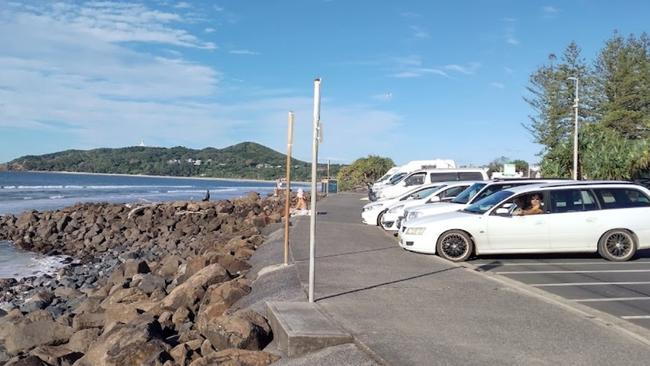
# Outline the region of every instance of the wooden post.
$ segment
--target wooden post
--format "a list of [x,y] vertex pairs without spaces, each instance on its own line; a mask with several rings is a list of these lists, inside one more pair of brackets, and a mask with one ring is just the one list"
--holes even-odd
[[284,242],[284,264],[288,266],[289,238],[290,210],[291,194],[291,165],[292,145],[293,135],[294,113],[289,111],[288,118],[288,141],[287,146],[286,179],[285,209],[285,219]]

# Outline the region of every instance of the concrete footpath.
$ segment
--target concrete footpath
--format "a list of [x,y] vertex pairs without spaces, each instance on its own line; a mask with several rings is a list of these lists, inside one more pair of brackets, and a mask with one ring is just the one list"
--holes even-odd
[[[316,275],[315,298],[320,309],[353,336],[359,347],[363,348],[379,362],[394,365],[483,365],[487,364],[510,365],[648,365],[650,361],[650,347],[625,333],[505,284],[490,279],[485,275],[454,265],[435,256],[410,253],[398,247],[395,239],[379,228],[360,224],[361,195],[344,193],[328,197],[319,203],[317,220]],[[292,253],[303,287],[308,285],[309,217],[298,217],[291,231]]]

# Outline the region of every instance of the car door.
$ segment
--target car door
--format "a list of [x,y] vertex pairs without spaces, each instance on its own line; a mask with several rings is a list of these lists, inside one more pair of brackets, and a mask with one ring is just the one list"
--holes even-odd
[[552,251],[578,251],[591,250],[595,251],[597,247],[598,238],[600,234],[598,230],[599,224],[599,207],[595,197],[591,190],[575,188],[576,189],[563,189],[551,190],[549,193],[550,205],[547,209],[547,216],[549,223],[549,242]]
[[[548,215],[544,214],[521,216],[512,216],[514,197],[495,209],[487,217],[486,232],[489,244],[486,251],[497,253],[502,252],[543,252],[549,250],[549,236]],[[500,208],[508,208],[508,214],[497,214]]]

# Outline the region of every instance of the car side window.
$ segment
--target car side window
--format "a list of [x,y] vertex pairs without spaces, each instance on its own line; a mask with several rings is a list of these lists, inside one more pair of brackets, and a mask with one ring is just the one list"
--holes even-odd
[[484,180],[483,175],[479,172],[459,172],[459,180]]
[[650,199],[640,190],[632,188],[602,188],[600,189],[595,189],[596,194],[603,209],[611,209],[637,207],[646,207],[650,206]]
[[420,173],[412,175],[405,180],[406,186],[419,185],[423,184],[424,182],[424,178],[426,173]]
[[598,207],[595,198],[589,190],[573,189],[567,189],[565,190],[554,190],[550,192],[551,212],[554,213],[559,213],[598,210]]
[[458,181],[458,174],[455,172],[437,172],[433,173],[430,173],[430,176],[431,182]]
[[466,189],[469,186],[458,186],[447,189],[439,194],[440,199],[451,198],[456,197],[459,193]]

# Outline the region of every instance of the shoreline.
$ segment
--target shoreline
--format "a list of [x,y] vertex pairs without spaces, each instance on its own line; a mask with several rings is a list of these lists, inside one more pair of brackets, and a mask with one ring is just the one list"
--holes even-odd
[[[276,180],[267,180],[247,178],[227,178],[209,177],[181,176],[157,175],[135,174],[109,173],[74,172],[68,171],[47,171],[24,170],[20,171],[5,171],[8,172],[16,172],[39,173],[53,173],[57,174],[80,175],[114,176],[117,177],[132,177],[155,178],[182,179],[212,180],[221,181],[252,182],[261,183],[276,183]],[[292,181],[292,183],[307,184],[310,182],[297,181]]]

